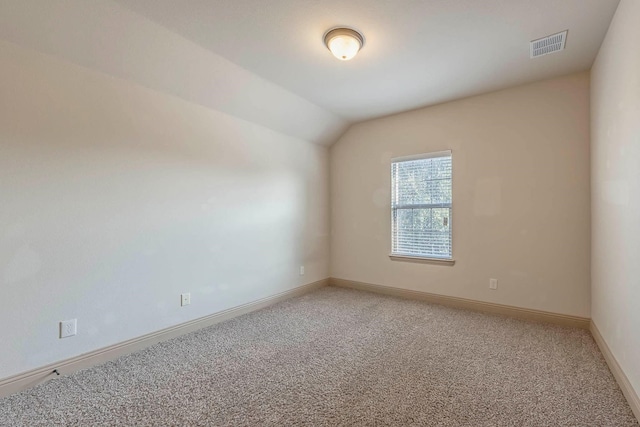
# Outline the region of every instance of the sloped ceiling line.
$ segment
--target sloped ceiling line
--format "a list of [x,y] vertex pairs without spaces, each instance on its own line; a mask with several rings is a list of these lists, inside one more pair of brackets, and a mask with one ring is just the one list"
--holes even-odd
[[330,145],[349,127],[348,121],[202,47],[116,3],[108,0],[96,0],[89,2],[82,0],[21,0],[0,3],[0,38],[21,46],[58,57],[67,61],[145,86],[224,113],[252,122],[293,137],[323,145]]

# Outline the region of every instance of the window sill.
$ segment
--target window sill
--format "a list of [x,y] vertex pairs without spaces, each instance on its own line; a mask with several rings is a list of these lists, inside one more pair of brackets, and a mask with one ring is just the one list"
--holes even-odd
[[447,265],[451,266],[455,264],[455,259],[450,259],[434,258],[413,256],[407,255],[393,254],[389,254],[389,258],[393,261],[399,261],[412,262],[434,264],[443,265]]

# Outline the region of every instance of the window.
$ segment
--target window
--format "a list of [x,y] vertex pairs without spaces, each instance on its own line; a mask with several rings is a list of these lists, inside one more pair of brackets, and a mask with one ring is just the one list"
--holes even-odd
[[452,234],[451,225],[452,203],[452,161],[451,150],[435,153],[392,159],[391,169],[392,175],[392,256],[402,256],[448,260],[452,260]]

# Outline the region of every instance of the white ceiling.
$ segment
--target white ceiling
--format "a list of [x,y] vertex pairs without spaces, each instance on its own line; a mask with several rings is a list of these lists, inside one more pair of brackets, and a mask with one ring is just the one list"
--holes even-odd
[[34,51],[49,56],[50,60],[70,63],[85,69],[136,84],[273,130],[287,136],[324,145],[332,144],[350,126],[347,121],[286,89],[265,79],[111,0],[12,0],[0,2],[0,48],[7,42],[26,48],[25,55],[33,55]]
[[[617,6],[618,0],[300,0],[117,0],[120,4],[246,69],[350,121],[360,121],[537,80],[590,69]],[[326,30],[338,24],[358,28],[366,38],[365,47],[355,59],[346,63],[334,59],[322,44],[322,36]],[[570,30],[565,51],[529,60],[529,41],[566,29]]]

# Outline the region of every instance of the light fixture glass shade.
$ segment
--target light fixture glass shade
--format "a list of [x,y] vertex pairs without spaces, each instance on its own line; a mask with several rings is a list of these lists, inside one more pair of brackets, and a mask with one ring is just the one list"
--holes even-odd
[[346,61],[352,59],[359,51],[362,48],[364,40],[361,34],[352,29],[346,28],[336,28],[326,33],[324,40],[327,47],[337,59]]
[[353,58],[358,52],[360,48],[360,43],[354,38],[349,36],[343,35],[345,36],[337,36],[332,38],[328,43],[329,49],[335,57],[341,60],[349,60]]

